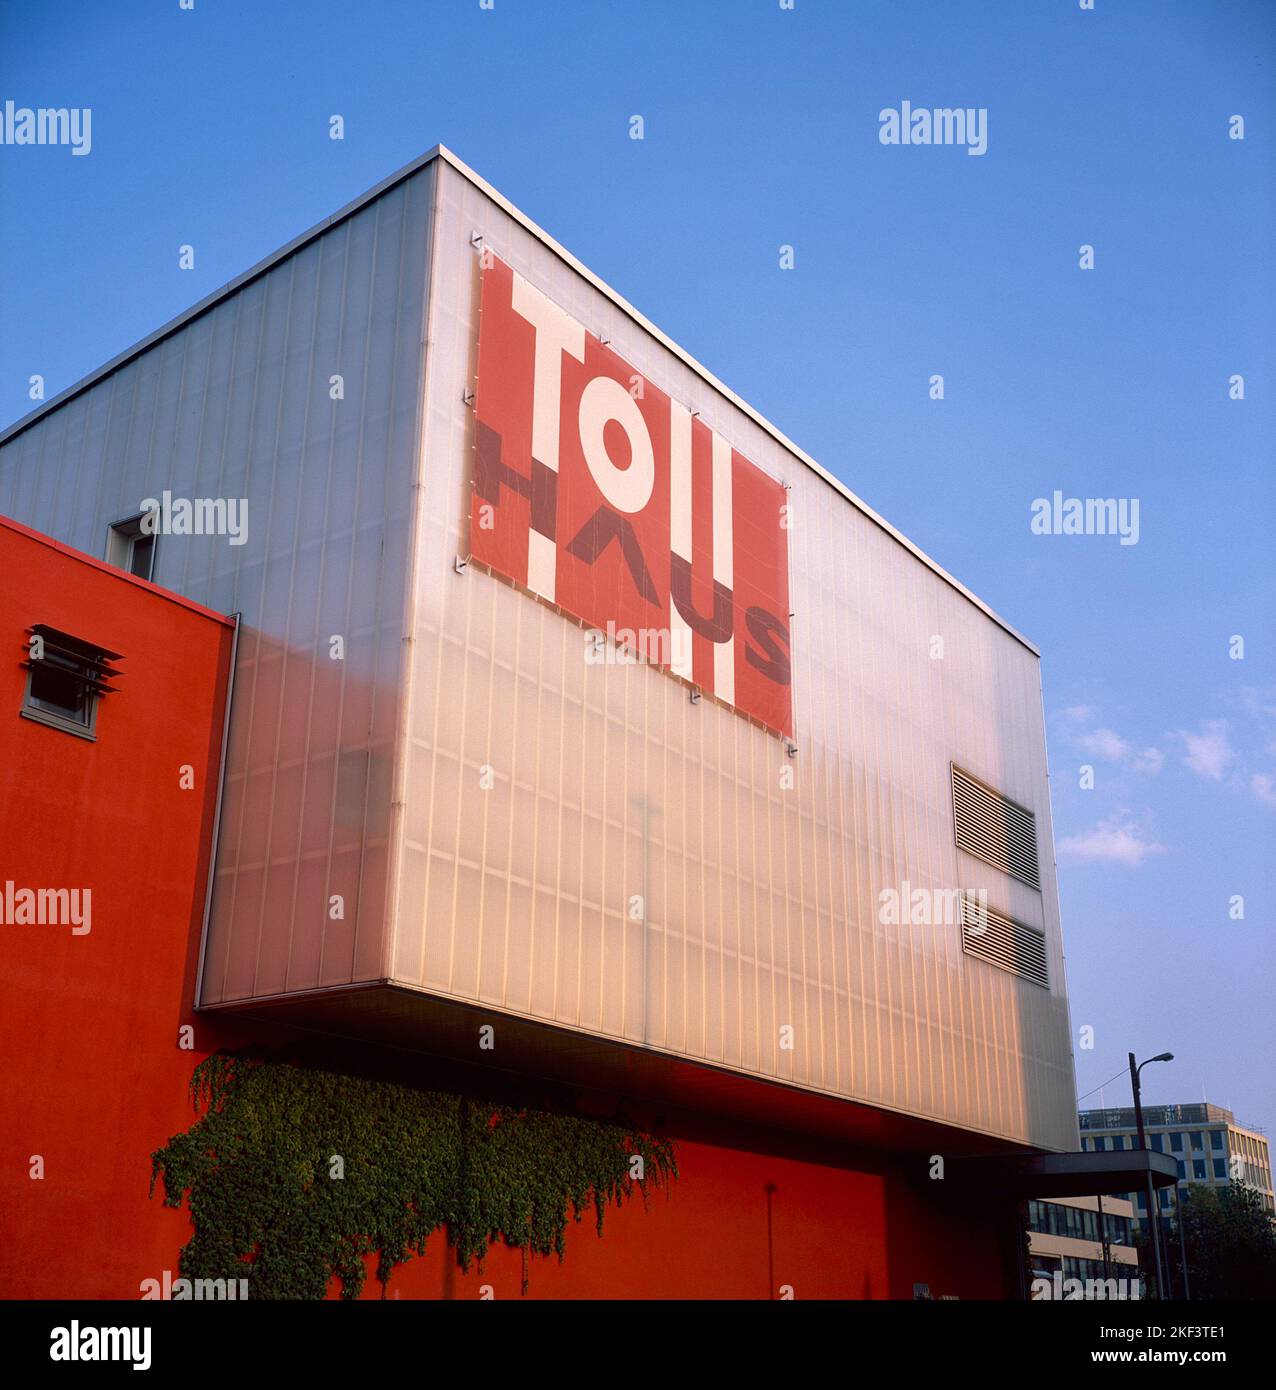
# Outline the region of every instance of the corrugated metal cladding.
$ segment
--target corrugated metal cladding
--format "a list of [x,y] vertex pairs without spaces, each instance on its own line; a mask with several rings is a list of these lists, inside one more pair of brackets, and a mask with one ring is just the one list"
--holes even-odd
[[[1031,651],[843,496],[445,158],[439,157],[15,438],[0,453],[0,510],[98,555],[109,524],[155,493],[249,497],[249,544],[162,537],[156,579],[244,620],[212,928],[206,944],[202,1002],[229,1003],[376,979],[1041,1146],[1076,1147],[1074,1091],[1053,858],[1043,855],[1040,893],[956,847],[949,768],[954,762],[1035,814],[1044,847],[1051,833],[1038,662]],[[653,667],[586,664],[580,626],[500,578],[452,563],[467,552],[478,298],[476,230],[502,259],[792,492],[793,686],[799,756],[787,759],[782,741]],[[991,908],[1044,932],[1047,989],[963,953],[960,914],[924,908],[954,902],[957,890],[986,891]],[[345,402],[328,400],[329,377],[345,375]],[[330,636],[345,636],[345,662],[329,661]],[[345,897],[344,918],[325,911],[332,893]]]
[[[403,679],[402,638],[416,466],[433,166],[427,166],[20,433],[0,449],[0,510],[93,555],[104,555],[109,523],[136,514],[146,496],[247,498],[245,544],[230,544],[226,536],[161,536],[154,579],[216,609],[243,614],[212,925],[202,978],[205,1003],[372,978],[382,972],[392,771]],[[344,400],[330,399],[332,376],[344,378]],[[344,640],[344,660],[330,659],[332,636]],[[333,893],[345,900],[343,917],[327,911]]]
[[[1044,864],[1041,893],[955,848],[949,766],[955,760],[1034,811],[1049,844],[1050,818],[1038,661],[1031,652],[843,497],[453,167],[440,167],[413,641],[400,873],[391,976],[408,986],[1049,1147],[1075,1147],[1074,1089],[1053,863]],[[798,757],[790,762],[779,740],[651,667],[585,664],[579,625],[485,571],[453,572],[453,557],[467,553],[468,490],[474,435],[465,393],[474,383],[479,278],[474,232],[500,257],[756,463],[792,487],[793,648]],[[959,913],[915,912],[913,925],[883,925],[881,894],[987,889],[991,905],[1043,930],[1051,984],[1048,991],[964,954]],[[647,904],[638,922],[626,910],[636,894]]]

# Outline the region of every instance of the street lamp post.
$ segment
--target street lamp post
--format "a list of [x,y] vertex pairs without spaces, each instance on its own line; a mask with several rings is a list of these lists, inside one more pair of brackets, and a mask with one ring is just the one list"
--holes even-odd
[[[1156,1205],[1150,1165],[1145,1173],[1147,1212],[1149,1225],[1152,1233],[1154,1268],[1158,1301],[1163,1301],[1166,1297],[1159,1215]],[[1140,1150],[1147,1152],[1147,1147],[1141,1101],[1141,1093],[1139,1071],[1151,1062],[1173,1061],[1173,1054],[1167,1052],[1148,1059],[1141,1063],[1136,1063],[1135,1053],[1128,1053],[1136,1121]]]

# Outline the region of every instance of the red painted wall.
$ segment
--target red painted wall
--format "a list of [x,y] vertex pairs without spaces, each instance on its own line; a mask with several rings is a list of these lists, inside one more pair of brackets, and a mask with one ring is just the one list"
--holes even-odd
[[[0,886],[91,888],[93,929],[83,937],[57,926],[0,925],[0,1287],[6,1296],[136,1296],[137,1266],[169,1262],[182,1229],[175,1212],[159,1215],[147,1199],[148,1151],[155,1139],[186,1123],[180,1094],[195,1059],[178,1048],[202,911],[233,625],[226,620],[10,523],[0,520]],[[121,654],[118,691],[100,700],[95,743],[19,717],[26,684],[26,628],[42,622]],[[179,789],[179,767],[194,768],[195,789]],[[29,1177],[34,1155],[43,1158],[44,1178]]]
[[[151,1152],[194,1120],[186,1086],[197,1060],[222,1047],[293,1041],[282,1028],[195,1016],[192,1005],[233,629],[225,619],[0,518],[0,885],[93,888],[92,932],[77,938],[63,927],[0,925],[0,1293],[9,1298],[138,1298],[141,1281],[176,1271],[189,1217],[148,1194]],[[588,1216],[568,1234],[566,1261],[533,1259],[528,1298],[777,1298],[786,1284],[797,1299],[911,1297],[914,1281],[963,1297],[1006,1297],[1011,1290],[991,1213],[940,1201],[943,1184],[927,1184],[922,1156],[834,1158],[808,1144],[686,1115],[670,1117],[664,1130],[676,1140],[681,1177],[669,1189],[609,1210],[601,1240]],[[27,626],[40,621],[123,654],[119,690],[101,703],[95,744],[21,718]],[[422,1257],[396,1272],[387,1296],[413,1298],[521,1297],[522,1254],[503,1247],[490,1252],[484,1269],[461,1274],[441,1234]],[[178,788],[181,765],[194,767],[195,791]],[[194,1026],[194,1051],[178,1047],[183,1024]],[[366,1067],[377,1050],[349,1045]],[[43,1160],[43,1178],[30,1176],[35,1154]],[[364,1297],[382,1296],[370,1275]],[[422,1080],[440,1070],[425,1057]]]
[[[855,1299],[912,1298],[914,1281],[928,1283],[932,1293],[972,1298],[1009,1298],[1012,1293],[987,1213],[970,1223],[874,1168],[879,1164],[866,1156],[861,1170],[800,1157],[801,1144],[781,1145],[792,1152],[768,1152],[686,1136],[677,1118],[666,1128],[675,1138],[680,1175],[668,1188],[608,1210],[601,1239],[596,1235],[592,1211],[568,1231],[566,1260],[533,1258],[529,1270],[528,1299]],[[521,1252],[503,1247],[490,1250],[483,1269],[461,1273],[443,1239],[436,1237],[423,1256],[395,1272],[385,1292],[388,1298],[481,1298],[486,1285],[494,1299],[521,1298]],[[370,1263],[364,1298],[381,1297]],[[889,1156],[880,1167],[897,1168],[899,1156]]]

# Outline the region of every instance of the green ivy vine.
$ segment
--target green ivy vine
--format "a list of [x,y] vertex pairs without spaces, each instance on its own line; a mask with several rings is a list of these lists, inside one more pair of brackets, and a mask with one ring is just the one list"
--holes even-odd
[[[187,1196],[194,1230],[180,1257],[180,1273],[191,1280],[248,1277],[250,1298],[321,1299],[335,1274],[347,1299],[358,1298],[365,1282],[364,1255],[375,1252],[382,1295],[395,1268],[423,1251],[430,1235],[444,1229],[464,1271],[499,1239],[523,1251],[523,1291],[527,1289],[529,1254],[564,1256],[568,1211],[576,1222],[591,1204],[600,1236],[606,1207],[650,1186],[665,1186],[678,1175],[672,1142],[608,1121],[486,1102],[451,1092],[420,1089],[244,1053],[217,1053],[198,1064],[191,1079],[192,1098],[202,1117],[152,1155],[151,1193],[162,1176],[167,1206],[180,1207]],[[644,1182],[631,1176],[634,1157],[642,1158]]]

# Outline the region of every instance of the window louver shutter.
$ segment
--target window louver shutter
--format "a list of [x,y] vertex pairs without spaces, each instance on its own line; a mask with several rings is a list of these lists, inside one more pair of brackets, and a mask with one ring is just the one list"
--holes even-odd
[[961,901],[962,911],[962,945],[965,952],[1044,988],[1049,986],[1044,934],[1039,930],[1014,920],[983,905],[973,894],[963,893]]
[[1040,892],[1040,881],[1035,816],[953,765],[951,769],[956,843],[959,848],[974,855]]

